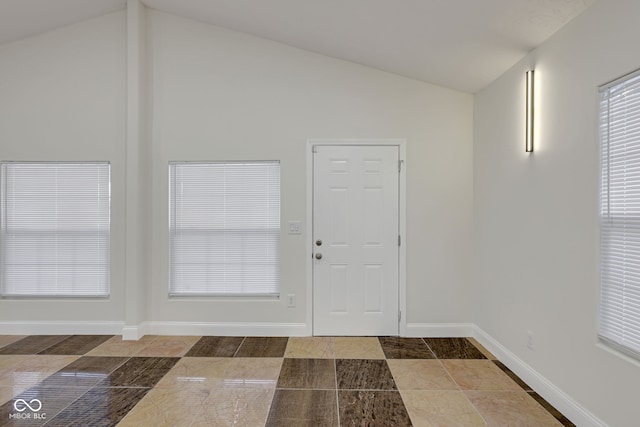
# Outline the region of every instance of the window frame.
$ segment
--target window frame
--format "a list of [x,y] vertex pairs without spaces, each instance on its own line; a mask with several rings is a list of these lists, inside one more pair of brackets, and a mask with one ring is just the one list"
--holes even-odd
[[[234,160],[232,161],[168,161],[168,168],[168,254],[168,298],[173,299],[186,299],[193,298],[200,299],[204,298],[211,299],[222,298],[220,299],[238,298],[244,300],[250,298],[265,299],[276,299],[280,297],[281,277],[280,273],[281,263],[281,235],[282,231],[281,218],[281,162],[277,160]],[[275,281],[273,291],[269,292],[181,292],[175,289],[174,278],[174,235],[173,224],[176,220],[176,215],[174,203],[175,192],[173,175],[176,167],[193,166],[223,166],[258,165],[277,166],[277,221],[277,228],[272,229],[275,236],[276,248],[274,252],[276,273],[274,277]]]
[[[640,360],[640,343],[634,341],[640,340],[640,325],[630,327],[632,332],[612,333],[613,325],[619,329],[628,328],[630,321],[622,319],[629,316],[632,321],[638,321],[640,314],[634,313],[626,317],[623,310],[631,311],[628,305],[640,304],[640,296],[636,296],[633,302],[617,301],[623,314],[618,314],[621,323],[615,323],[611,320],[614,316],[606,314],[606,310],[612,310],[615,306],[605,294],[610,291],[613,286],[605,283],[610,272],[615,267],[609,259],[616,256],[626,260],[629,252],[634,251],[624,246],[623,255],[617,255],[606,246],[612,242],[628,241],[627,234],[640,236],[640,216],[630,214],[616,215],[611,209],[611,164],[616,163],[611,161],[611,142],[617,135],[611,136],[611,92],[629,83],[633,94],[640,100],[640,70],[636,70],[599,87],[598,92],[599,191],[599,288],[597,334],[598,340],[608,347],[634,359]],[[616,144],[640,143],[640,138],[631,131],[631,136],[625,135],[623,143],[616,140]],[[633,113],[624,114],[624,119],[640,117],[640,101],[633,105]],[[620,180],[618,189],[626,188],[628,183],[626,171],[623,179],[616,175],[616,181]],[[630,293],[629,290],[639,285],[620,285],[622,295]],[[634,166],[640,168],[640,157],[635,154],[630,156]],[[617,240],[608,236],[615,231],[626,236]],[[627,275],[628,268],[617,267],[620,275]],[[632,264],[640,270],[640,258]],[[629,157],[626,151],[623,157],[625,165]],[[640,195],[630,199],[640,202]],[[614,151],[627,149],[616,146]],[[626,231],[634,228],[639,230],[634,232]],[[640,126],[636,125],[636,131],[640,130]],[[626,282],[627,278],[619,280]],[[624,201],[630,200],[625,196]],[[619,174],[619,167],[615,170]]]
[[[30,300],[45,299],[109,299],[111,295],[111,165],[109,161],[12,161],[0,161],[0,224],[0,283],[0,299],[26,299]],[[7,209],[9,193],[7,175],[12,166],[21,166],[19,165],[63,166],[70,166],[74,165],[85,166],[93,165],[107,167],[104,171],[95,170],[99,180],[96,187],[99,202],[95,205],[102,208],[106,202],[106,211],[98,210],[101,219],[92,233],[99,235],[100,249],[97,253],[104,255],[100,263],[100,267],[94,273],[100,273],[102,282],[96,285],[93,292],[69,292],[72,288],[77,288],[78,284],[53,284],[44,285],[49,292],[36,292],[28,290],[24,293],[16,292],[9,292],[6,277],[7,271],[5,254],[9,251],[6,234],[16,232],[9,230]],[[49,231],[64,236],[66,231],[58,227]],[[77,264],[82,267],[87,265],[86,260]],[[65,197],[65,192],[61,191],[60,199]],[[106,223],[107,231],[100,229]],[[57,287],[61,288],[56,292],[52,291]],[[104,177],[106,171],[106,183],[103,181]],[[56,281],[61,278],[56,274]],[[74,192],[71,188],[67,193]],[[67,233],[74,233],[67,229]],[[59,202],[56,198],[56,207]],[[14,223],[11,228],[16,228]],[[36,195],[42,197],[41,193]],[[103,219],[106,214],[106,221]],[[101,190],[106,190],[106,194]],[[34,284],[30,286],[38,286]]]

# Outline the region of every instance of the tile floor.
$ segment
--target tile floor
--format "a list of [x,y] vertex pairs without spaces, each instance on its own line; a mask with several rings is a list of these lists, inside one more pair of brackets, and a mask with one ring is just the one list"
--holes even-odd
[[455,338],[337,337],[202,337],[146,336],[138,341],[124,341],[118,336],[0,336],[0,426],[296,426],[557,426],[573,424],[544,400],[473,339]]

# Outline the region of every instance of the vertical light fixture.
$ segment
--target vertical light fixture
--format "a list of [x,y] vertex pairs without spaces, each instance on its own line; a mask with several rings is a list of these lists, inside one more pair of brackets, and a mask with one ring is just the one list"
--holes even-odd
[[526,125],[525,148],[525,152],[533,152],[534,144],[534,96],[534,70],[526,70]]

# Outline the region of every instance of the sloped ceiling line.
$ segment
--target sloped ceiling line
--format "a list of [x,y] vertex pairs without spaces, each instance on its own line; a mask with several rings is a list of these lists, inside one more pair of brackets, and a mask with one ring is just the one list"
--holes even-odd
[[[592,4],[594,0],[322,0],[142,0],[148,7],[290,45],[299,48],[457,90],[473,93],[485,87],[547,38]],[[0,45],[124,8],[127,0],[0,0]]]

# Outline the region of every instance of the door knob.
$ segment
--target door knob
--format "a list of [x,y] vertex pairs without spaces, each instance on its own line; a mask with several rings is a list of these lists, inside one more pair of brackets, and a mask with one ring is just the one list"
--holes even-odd
[[316,253],[315,256],[315,258],[319,260],[322,259],[322,254],[320,253]]
[[322,240],[316,240],[316,244],[317,246],[321,246],[322,244]]

